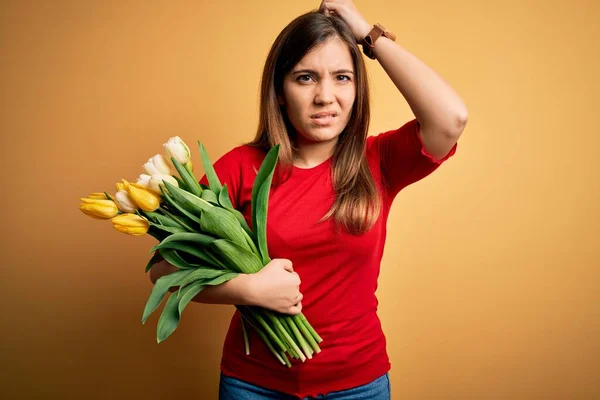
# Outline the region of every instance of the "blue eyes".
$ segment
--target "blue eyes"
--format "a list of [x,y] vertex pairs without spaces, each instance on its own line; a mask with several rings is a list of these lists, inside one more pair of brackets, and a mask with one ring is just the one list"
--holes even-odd
[[[307,74],[303,74],[305,75],[299,75],[296,79],[296,81],[303,83],[308,83],[312,80],[314,80],[312,76]],[[341,82],[347,82],[351,81],[351,77],[347,75],[338,75],[335,79]]]

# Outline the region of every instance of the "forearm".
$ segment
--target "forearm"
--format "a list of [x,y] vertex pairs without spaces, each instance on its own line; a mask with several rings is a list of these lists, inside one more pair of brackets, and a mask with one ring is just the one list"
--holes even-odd
[[423,125],[427,125],[430,129],[451,134],[461,132],[468,117],[468,112],[465,104],[451,86],[447,83],[434,71],[423,62],[398,44],[385,37],[381,37],[375,42],[374,53],[385,71],[406,100],[418,121]]
[[[194,297],[192,301],[211,304],[253,305],[252,296],[250,290],[251,285],[249,283],[250,276],[246,274],[241,274],[236,277],[222,284],[214,286],[206,286],[199,294]],[[179,270],[163,260],[153,266],[150,272],[150,278],[153,283],[162,276]],[[178,289],[175,287],[170,289],[172,292]]]

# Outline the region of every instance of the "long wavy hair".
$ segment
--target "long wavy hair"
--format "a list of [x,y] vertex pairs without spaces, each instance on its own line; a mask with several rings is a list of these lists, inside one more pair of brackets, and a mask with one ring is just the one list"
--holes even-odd
[[332,180],[335,193],[335,202],[319,223],[333,217],[336,228],[344,227],[347,232],[356,235],[362,234],[373,227],[381,211],[381,199],[366,158],[365,149],[370,117],[369,89],[365,65],[359,48],[352,33],[347,25],[340,17],[323,14],[317,11],[312,11],[296,18],[284,28],[273,43],[265,63],[261,82],[259,123],[255,138],[248,145],[260,148],[267,152],[274,145],[280,144],[279,159],[279,167],[283,169],[285,175],[291,173],[294,156],[298,153],[294,141],[295,132],[285,111],[278,101],[278,96],[283,96],[283,83],[285,75],[313,48],[331,39],[339,39],[346,43],[352,57],[355,74],[356,94],[349,121],[339,137],[332,159]]

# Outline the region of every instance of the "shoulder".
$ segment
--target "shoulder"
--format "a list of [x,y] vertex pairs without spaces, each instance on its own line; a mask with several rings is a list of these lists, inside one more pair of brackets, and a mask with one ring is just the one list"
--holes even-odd
[[232,168],[239,168],[255,161],[262,161],[266,154],[259,148],[246,144],[242,144],[234,147],[225,153],[216,161],[215,165],[231,167]]

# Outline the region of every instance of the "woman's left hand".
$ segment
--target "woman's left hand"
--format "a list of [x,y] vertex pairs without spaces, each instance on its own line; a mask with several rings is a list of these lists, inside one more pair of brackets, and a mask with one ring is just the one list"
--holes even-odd
[[351,0],[322,0],[319,9],[319,11],[327,15],[334,14],[340,17],[350,28],[355,37],[357,43],[361,42],[364,37],[369,33],[372,27],[360,13],[354,4]]

